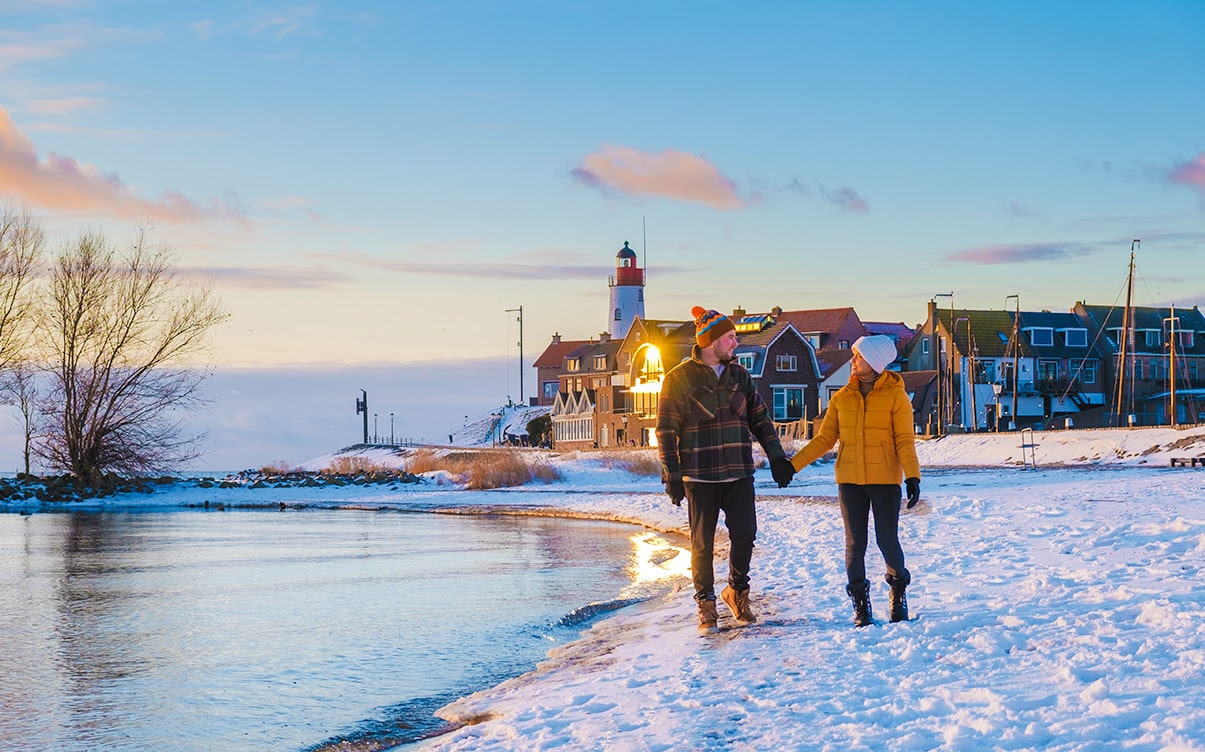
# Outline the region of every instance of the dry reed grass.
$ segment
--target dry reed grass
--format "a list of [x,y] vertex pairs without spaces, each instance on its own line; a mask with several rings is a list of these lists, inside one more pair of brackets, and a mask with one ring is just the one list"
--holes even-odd
[[284,475],[290,471],[290,467],[286,460],[280,460],[261,467],[259,471],[262,475]]
[[466,488],[477,490],[517,486],[536,480],[547,483],[560,479],[561,473],[549,463],[536,459],[529,460],[529,453],[503,449],[450,453],[440,456],[434,450],[417,450],[407,458],[406,468],[408,472],[416,474],[440,470],[463,476]]
[[605,463],[609,466],[638,476],[659,477],[661,473],[661,465],[659,457],[655,449],[632,449],[607,452],[603,455]]
[[334,458],[329,465],[325,468],[324,472],[335,475],[360,475],[381,472],[394,472],[396,468],[372,461],[364,457],[348,456]]

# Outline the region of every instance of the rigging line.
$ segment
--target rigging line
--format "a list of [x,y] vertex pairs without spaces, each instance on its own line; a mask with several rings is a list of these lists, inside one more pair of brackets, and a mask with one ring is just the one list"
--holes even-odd
[[[1089,353],[1097,345],[1107,329],[1107,325],[1113,313],[1117,309],[1120,299],[1126,288],[1126,283],[1124,279],[1118,287],[1111,305],[1100,323],[1097,333],[1089,347]],[[1082,376],[1084,365],[1089,358],[1087,354],[1080,361],[1078,367],[1069,381],[1068,387],[1060,397],[1065,400],[1071,389],[1071,385]],[[1085,302],[1085,308],[1089,305]]]

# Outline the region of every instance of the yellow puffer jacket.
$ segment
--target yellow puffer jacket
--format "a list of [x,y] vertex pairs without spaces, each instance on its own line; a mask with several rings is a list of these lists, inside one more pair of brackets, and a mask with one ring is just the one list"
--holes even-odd
[[861,394],[855,377],[831,398],[820,432],[791,458],[791,462],[797,471],[819,458],[840,441],[835,469],[836,482],[858,484],[899,484],[902,478],[921,477],[916,453],[912,405],[903,387],[903,378],[895,372],[885,371],[877,379],[872,389],[865,397]]

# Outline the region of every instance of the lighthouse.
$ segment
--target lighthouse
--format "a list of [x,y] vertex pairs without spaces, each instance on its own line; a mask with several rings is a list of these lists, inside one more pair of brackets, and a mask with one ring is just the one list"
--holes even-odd
[[636,316],[644,317],[644,271],[638,267],[636,254],[625,240],[623,247],[616,255],[616,274],[609,279],[610,294],[609,333],[614,340],[625,337]]

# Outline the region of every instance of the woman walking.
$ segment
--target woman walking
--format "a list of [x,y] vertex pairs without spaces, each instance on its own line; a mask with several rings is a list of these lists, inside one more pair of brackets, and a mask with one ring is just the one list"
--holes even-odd
[[898,523],[901,498],[900,479],[905,478],[909,509],[919,501],[920,471],[916,453],[912,404],[904,389],[902,377],[886,368],[898,356],[895,344],[888,336],[863,336],[854,343],[850,381],[831,398],[820,432],[790,460],[796,472],[814,461],[840,442],[834,470],[845,534],[846,591],[853,603],[855,626],[871,625],[873,621],[865,563],[869,517],[873,513],[876,542],[886,564],[886,581],[890,586],[891,622],[909,619],[905,591],[911,580],[898,537]]

